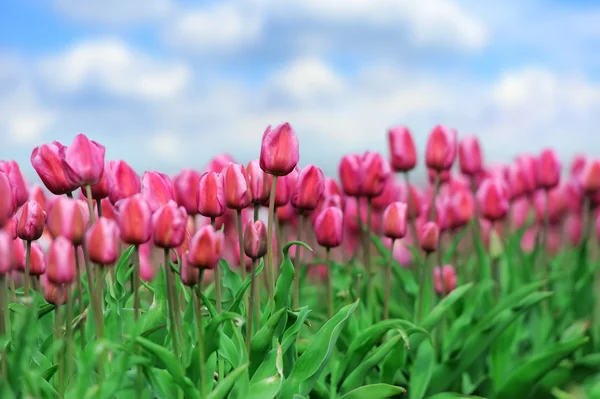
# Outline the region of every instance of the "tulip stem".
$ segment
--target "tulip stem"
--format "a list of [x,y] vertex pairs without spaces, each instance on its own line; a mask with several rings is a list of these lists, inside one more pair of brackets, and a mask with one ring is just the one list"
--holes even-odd
[[[371,245],[371,237],[370,237],[372,229],[371,223],[373,207],[372,206],[372,199],[370,196],[367,200],[367,218],[365,236],[365,249],[367,265],[366,264],[367,270],[367,289],[371,289],[370,284],[372,276],[372,272]],[[369,300],[369,298],[366,299]]]
[[16,290],[14,278],[12,271],[11,270],[8,274],[8,279],[12,293],[13,301],[15,304],[17,301]]
[[[219,261],[214,269],[215,298],[216,300],[216,309],[218,313],[222,313],[222,299],[221,288],[220,265]],[[223,358],[217,354],[218,370],[218,378],[219,382],[225,378],[224,371],[224,367],[225,367]],[[216,219],[213,217],[211,217],[211,224],[214,230],[216,227]],[[242,254],[239,255],[242,256]]]
[[[134,261],[133,280],[134,302],[134,318],[136,322],[139,318],[140,312],[140,299],[139,295],[140,283],[140,262],[139,245],[135,245],[134,252]],[[136,394],[138,398],[142,398],[143,382],[143,367],[139,364],[137,368],[136,383]],[[139,344],[136,344],[136,355],[140,355],[141,351],[141,348]]]
[[199,383],[199,387],[202,399],[203,398],[207,397],[207,390],[206,373],[204,369],[205,363],[205,354],[203,332],[202,306],[201,291],[201,286],[204,274],[204,269],[201,269],[198,283],[196,286],[196,296],[195,294],[194,299],[196,310],[196,317],[198,333],[198,356],[200,376]]
[[269,292],[271,303],[274,308],[275,283],[274,268],[273,263],[273,223],[275,208],[275,203],[276,187],[278,176],[274,175],[273,177],[269,203],[267,233],[267,274],[269,282]]
[[90,218],[90,226],[94,224],[95,222],[95,214],[94,210],[92,194],[91,189],[91,185],[87,184],[85,187],[86,193],[87,202],[89,210]]
[[420,324],[422,318],[422,314],[423,306],[426,276],[428,270],[429,252],[427,252],[424,260],[424,264],[422,269],[420,272],[419,295],[418,301],[418,305],[416,319],[417,324]]
[[[58,303],[56,304],[54,316],[55,318],[55,336],[56,342],[62,346],[62,330],[61,309],[60,302],[63,298],[63,287],[59,285],[58,290]],[[64,386],[64,353],[61,349],[57,350],[56,359],[57,364],[58,368],[57,385],[59,396],[60,398],[64,398],[65,391]]]
[[66,344],[67,348],[66,353],[66,378],[69,379],[72,377],[73,369],[73,327],[72,323],[73,319],[73,293],[70,286],[66,286],[65,289],[67,290],[66,313],[65,328],[66,326]]
[[[80,259],[79,256],[78,246],[74,246],[74,251],[76,270],[77,287],[78,301],[78,307],[79,315],[82,315],[84,313],[83,290],[81,275]],[[84,349],[85,345],[85,323],[79,323],[80,336],[81,348]]]
[[[293,308],[297,309],[299,305],[299,291],[300,269],[300,246],[296,244],[295,248],[294,265],[295,269],[294,278],[294,285]],[[297,235],[296,240],[300,242],[302,239],[302,233],[304,221],[304,215],[301,210],[298,216]]]
[[[6,275],[1,273],[0,274],[0,337],[5,337],[6,333],[6,316],[7,296],[6,294],[7,292]],[[5,358],[3,355],[2,359],[4,364]]]
[[409,175],[408,171],[403,173],[405,182],[407,197],[407,203],[408,213],[412,238],[414,243],[418,243],[418,238],[416,226],[416,222],[415,213],[413,209],[416,206],[412,202],[412,194],[410,182]]
[[[237,229],[239,245],[239,249],[240,267],[242,281],[246,281],[246,266],[244,248],[243,224],[242,215],[242,210],[238,208],[237,213]],[[248,309],[248,298],[245,292],[243,296],[244,304],[245,308]]]
[[328,312],[328,316],[330,320],[333,316],[334,310],[334,303],[333,286],[332,282],[333,278],[333,272],[331,267],[330,256],[330,248],[326,248],[326,253],[325,264],[327,268],[327,294]]
[[253,213],[253,218],[255,222],[259,219],[259,216],[260,204],[256,203],[254,204]]
[[280,265],[283,260],[283,256],[282,248],[283,244],[282,227],[279,221],[276,210],[275,209],[274,216],[275,235],[276,239],[277,257],[276,272],[278,276],[280,273]]
[[447,292],[446,286],[445,285],[445,281],[442,274],[443,270],[443,264],[442,249],[441,240],[440,238],[436,252],[438,263],[438,269],[440,273],[441,289],[442,298],[446,296]]
[[175,287],[173,279],[172,271],[169,263],[170,251],[167,247],[164,250],[164,266],[166,278],[167,292],[168,305],[169,311],[169,316],[171,327],[171,336],[173,351],[176,358],[177,358],[180,363],[181,361],[179,354],[178,336],[176,319],[175,312],[178,308],[175,303],[176,292],[173,292]]
[[103,215],[103,213],[101,205],[101,200],[100,199],[96,200],[96,201],[98,217],[101,218]]
[[393,256],[394,246],[397,240],[393,239],[392,240],[389,257],[387,266],[386,270],[385,289],[384,306],[384,310],[383,319],[385,320],[389,318],[389,304],[391,288],[392,270]]
[[249,359],[250,357],[252,332],[252,329],[255,297],[256,293],[256,281],[254,276],[256,267],[257,260],[253,258],[252,262],[251,273],[250,300],[250,304],[248,309],[246,329],[246,346]]
[[429,216],[428,214],[429,221],[435,221],[436,217],[436,199],[438,195],[441,184],[440,173],[438,172],[437,171],[434,180],[434,189],[433,194],[431,200],[430,209]]
[[[480,231],[480,217],[481,213],[479,204],[477,200],[477,183],[475,177],[471,177],[470,181],[475,205],[475,216],[472,220],[472,230],[471,232],[473,240],[473,247],[478,260],[477,264],[482,265],[484,261],[481,257],[480,253],[477,249],[478,245],[478,239],[482,239],[479,237]],[[474,268],[476,269],[471,271],[474,273],[470,273],[473,277],[474,281],[480,279],[480,268]]]
[[25,264],[24,285],[24,293],[25,297],[29,297],[30,281],[30,274],[31,252],[31,240],[27,240],[26,243],[26,260]]
[[[548,286],[550,270],[550,263],[547,255],[548,249],[547,251],[548,240],[550,225],[550,199],[549,190],[544,190],[545,198],[544,221],[542,241],[541,261],[544,272],[544,290],[547,291],[548,290]],[[547,305],[547,300],[543,302]]]

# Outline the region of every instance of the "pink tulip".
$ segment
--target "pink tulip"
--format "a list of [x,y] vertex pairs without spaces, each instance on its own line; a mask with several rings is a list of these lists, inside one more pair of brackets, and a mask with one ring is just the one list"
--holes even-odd
[[587,157],[581,154],[577,154],[573,159],[571,164],[570,171],[571,177],[575,178],[576,180],[579,176],[580,172],[582,172],[587,162]]
[[60,236],[55,238],[50,247],[48,255],[46,275],[49,281],[58,285],[65,284],[69,284],[73,282],[76,276],[76,268],[73,244],[65,237]]
[[217,265],[223,253],[224,240],[224,236],[221,231],[217,231],[210,225],[205,225],[200,228],[193,237],[190,246],[187,259],[189,264],[194,267],[201,269],[214,269]]
[[537,163],[536,176],[537,185],[542,188],[549,189],[556,187],[559,183],[561,170],[561,164],[554,150],[546,149],[541,154]]
[[100,180],[104,171],[105,163],[105,147],[98,143],[90,140],[83,134],[78,134],[73,141],[68,147],[61,147],[59,151],[67,179],[74,185],[79,186],[92,185],[97,184]]
[[153,232],[152,237],[155,245],[161,248],[175,248],[182,244],[185,237],[187,218],[187,214],[184,207],[178,207],[174,200],[170,200],[166,204],[162,206],[153,214],[152,221],[152,228]]
[[523,170],[519,164],[513,163],[505,169],[504,177],[506,182],[508,186],[510,199],[513,200],[521,198],[524,195],[530,192],[529,187],[528,189],[526,179]]
[[200,173],[193,169],[184,169],[173,179],[174,195],[175,200],[179,205],[184,207],[189,215],[194,215],[198,214],[198,209],[196,197],[197,195],[200,177]]
[[29,195],[28,199],[30,200],[34,200],[40,205],[43,210],[46,210],[46,195],[44,191],[41,186],[35,184],[33,185],[32,185],[29,191]]
[[61,150],[64,146],[56,141],[50,144],[46,144],[34,148],[30,157],[31,163],[47,189],[55,195],[62,195],[73,191],[79,187],[67,179],[60,154]]
[[18,207],[25,203],[28,199],[29,193],[27,185],[24,179],[19,166],[17,162],[13,160],[8,161],[0,161],[0,171],[4,172],[8,177],[13,188],[12,192],[15,199],[16,206]]
[[427,142],[426,153],[426,163],[427,167],[438,172],[449,170],[454,162],[456,155],[456,139],[457,134],[455,130],[446,127],[441,125],[436,125],[430,134]]
[[31,244],[30,262],[30,266],[29,275],[34,276],[39,276],[45,273],[46,269],[46,263],[42,247],[36,242]]
[[264,133],[262,140],[260,158],[260,166],[263,171],[272,175],[279,176],[283,176],[289,174],[296,166],[299,160],[299,141],[294,131],[289,123],[284,123],[274,128],[268,126]]
[[[545,190],[539,190],[534,193],[533,200],[535,208],[536,219],[540,224],[544,223],[547,210],[550,223],[557,223],[561,221],[567,210],[567,203],[563,188],[559,186],[546,192]],[[550,199],[547,200],[546,193]]]
[[398,239],[402,238],[406,235],[407,227],[407,204],[400,202],[392,202],[385,210],[383,214],[383,232],[384,236],[394,239]]
[[223,175],[213,172],[206,172],[200,177],[197,195],[197,203],[198,211],[201,215],[212,218],[215,218],[224,214],[226,210],[226,205],[223,180]]
[[515,161],[521,170],[525,191],[526,194],[531,194],[538,188],[537,177],[536,178],[537,170],[537,159],[530,155],[522,155],[517,157]]
[[38,239],[42,236],[46,219],[46,213],[36,201],[32,200],[26,202],[19,211],[17,215],[18,222],[17,227],[17,236],[23,240],[30,241],[34,241]]
[[87,205],[78,200],[72,199],[65,197],[60,197],[52,206],[48,214],[47,223],[48,230],[55,239],[60,236],[68,239],[75,245],[79,245],[83,242],[86,229],[89,222],[89,214],[87,211]]
[[173,185],[169,177],[163,173],[155,172],[145,172],[142,177],[142,182],[141,193],[148,203],[152,212],[154,212],[170,201],[174,200]]
[[389,164],[378,152],[368,151],[364,153],[361,162],[361,166],[363,170],[363,179],[361,186],[361,194],[367,197],[372,198],[380,195],[383,191],[388,179],[391,177],[391,170]]
[[12,187],[8,175],[0,171],[0,191],[3,195],[0,195],[0,227],[4,226],[14,214],[16,209],[16,205]]
[[44,293],[44,298],[47,302],[56,306],[64,305],[67,300],[67,289],[61,284],[56,284],[52,282],[47,278],[46,274],[41,276],[40,281],[43,287]]
[[578,179],[579,183],[583,189],[587,193],[592,193],[600,190],[600,160],[595,159],[593,160],[588,160],[579,174]]
[[210,172],[221,173],[226,166],[230,163],[235,162],[233,158],[230,154],[226,153],[221,154],[216,156],[209,162],[205,168],[205,172]]
[[475,214],[475,201],[470,191],[465,190],[461,190],[454,193],[450,199],[450,205],[449,210],[451,222],[450,228],[458,229],[463,227],[469,223]]
[[401,126],[392,128],[388,132],[388,142],[391,156],[390,163],[395,172],[406,172],[412,170],[416,165],[417,158],[415,146],[411,132],[407,127]]
[[458,278],[454,269],[451,265],[443,265],[440,271],[440,267],[436,267],[434,270],[434,280],[436,292],[439,294],[447,294],[453,291],[456,287]]
[[565,226],[566,236],[568,240],[569,245],[573,247],[577,247],[580,243],[583,235],[583,227],[582,218],[578,215],[573,214],[569,214],[565,221]]
[[390,204],[396,201],[400,201],[400,188],[393,178],[389,178],[385,184],[383,192],[378,196],[372,198],[372,203],[373,209],[378,210],[383,210]]
[[181,264],[180,271],[180,277],[183,284],[189,287],[194,287],[199,281],[200,273],[199,269],[191,265],[184,259]]
[[514,201],[512,207],[512,224],[513,228],[518,229],[524,227],[527,221],[531,206],[529,200],[525,198],[521,198]]
[[[260,167],[259,160],[254,160],[249,162],[246,169],[249,187],[251,194],[252,202],[256,204],[260,204],[269,200],[272,187],[272,175],[265,173]],[[278,184],[277,187],[278,191],[280,186],[287,190],[287,184]],[[286,193],[286,198],[284,202],[287,203],[289,195],[289,193]]]
[[148,283],[154,279],[156,272],[154,267],[152,263],[152,251],[153,245],[151,241],[147,242],[139,246],[140,266],[140,278]]
[[[99,182],[91,186],[92,199],[96,200],[101,200],[108,197],[110,192],[108,174],[108,163],[106,163],[102,174]],[[86,199],[87,195],[86,187],[81,187],[81,193],[83,197],[82,199]]]
[[424,223],[421,227],[419,233],[419,237],[420,245],[423,250],[428,253],[434,252],[437,250],[439,239],[439,229],[438,225],[434,222],[429,221]]
[[109,196],[110,202],[114,205],[120,200],[130,197],[141,192],[141,181],[139,175],[124,161],[114,161],[110,160],[107,165],[108,171],[107,178],[109,186]]
[[362,157],[357,154],[353,154],[342,157],[339,166],[339,175],[342,189],[346,195],[356,197],[362,195],[362,183],[364,179],[364,174],[362,166]]
[[17,267],[17,261],[16,256],[13,245],[13,239],[5,232],[0,230],[0,275],[5,275],[7,274]]
[[343,236],[343,222],[344,216],[342,210],[336,207],[330,207],[321,211],[314,224],[314,230],[317,242],[320,245],[327,248],[334,248],[341,245]]
[[411,184],[408,186],[401,186],[399,200],[408,204],[409,204],[409,216],[412,220],[420,215],[423,203],[423,195],[416,186]]
[[316,209],[324,190],[324,175],[321,169],[313,165],[308,165],[299,173],[296,185],[291,191],[291,205],[301,211],[308,211]]
[[149,241],[152,235],[152,212],[148,203],[144,197],[139,193],[118,202],[117,207],[118,211],[117,216],[117,222],[119,227],[121,239],[127,244],[140,245]]
[[119,230],[116,222],[107,218],[101,217],[97,221],[88,231],[86,234],[86,243],[89,259],[93,262],[102,265],[109,265],[113,264],[117,261],[118,257]]
[[239,210],[248,207],[252,200],[252,194],[249,187],[248,175],[244,166],[240,164],[231,163],[223,170],[224,190],[227,208]]
[[491,178],[484,181],[479,188],[477,192],[477,199],[482,216],[487,219],[493,222],[501,219],[505,217],[508,211],[509,206],[508,195],[508,189],[504,181],[498,178]]
[[261,258],[267,253],[267,231],[265,225],[262,221],[258,220],[259,221],[247,223],[244,234],[244,251],[247,256],[254,260]]
[[479,173],[482,169],[483,162],[481,150],[479,142],[477,138],[473,136],[464,137],[460,142],[458,155],[460,169],[462,173],[469,176],[473,176]]

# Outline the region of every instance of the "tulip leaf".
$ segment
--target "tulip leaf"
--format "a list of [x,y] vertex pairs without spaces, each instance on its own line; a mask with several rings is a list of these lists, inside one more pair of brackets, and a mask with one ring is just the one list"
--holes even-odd
[[478,396],[472,396],[454,393],[448,392],[445,392],[430,396],[426,399],[463,399],[467,398],[476,399],[485,399],[485,398]]
[[[399,265],[397,261],[393,258],[394,269],[396,273],[401,279],[400,284],[407,293],[415,297],[419,290],[418,285],[413,273],[409,270]],[[389,259],[390,255],[390,251],[384,244],[379,236],[374,233],[370,233],[371,240],[381,256],[385,259]],[[419,253],[417,253],[415,259],[422,260],[422,259]]]
[[219,314],[209,322],[205,330],[205,347],[206,357],[208,357],[214,352],[218,350],[220,341],[220,334],[219,329],[220,325],[229,321],[233,321],[237,324],[243,324],[243,319],[239,315],[231,312],[224,312]]
[[340,399],[363,399],[367,398],[372,399],[383,399],[392,398],[407,392],[404,388],[386,384],[372,384],[357,388],[340,397]]
[[275,311],[290,306],[290,297],[292,290],[291,288],[294,278],[300,278],[296,276],[294,266],[289,255],[289,249],[294,245],[299,245],[307,249],[312,252],[312,248],[303,242],[297,241],[292,241],[285,245],[282,250],[284,258],[280,266],[280,275],[277,281],[275,291]]
[[428,342],[425,342],[418,347],[416,357],[410,371],[409,399],[423,399],[432,378],[435,362],[435,353],[432,345]]
[[[245,293],[251,285],[251,275],[249,274],[236,293],[232,304],[228,310],[235,313],[240,311],[239,307],[243,299]],[[258,278],[264,267],[264,262],[262,259],[258,266],[255,270],[254,274],[254,278],[256,279],[255,283],[259,283]]]
[[225,377],[207,397],[207,399],[224,399],[228,397],[229,393],[238,379],[245,373],[249,365],[245,364],[235,369]]
[[280,309],[268,319],[264,326],[253,336],[251,340],[250,363],[250,374],[252,376],[270,349],[273,341],[273,337],[278,326],[286,313],[286,309]]

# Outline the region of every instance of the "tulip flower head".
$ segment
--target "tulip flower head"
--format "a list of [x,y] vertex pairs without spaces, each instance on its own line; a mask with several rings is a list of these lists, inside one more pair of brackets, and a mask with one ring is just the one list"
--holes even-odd
[[316,239],[318,244],[326,248],[334,248],[341,245],[343,236],[343,224],[344,216],[342,210],[334,206],[323,209],[315,221],[314,228]]
[[457,134],[455,130],[446,127],[441,125],[436,125],[430,134],[427,142],[426,153],[426,164],[428,168],[440,172],[448,170],[451,168],[456,156],[456,139]]
[[47,189],[55,195],[61,195],[70,193],[79,187],[67,178],[62,162],[60,154],[61,150],[64,146],[60,143],[55,141],[49,144],[45,144],[34,148],[31,155],[30,160],[33,167]]
[[458,154],[460,170],[464,174],[470,176],[474,176],[482,170],[483,163],[481,150],[479,142],[477,138],[473,136],[467,136],[460,141]]
[[174,199],[173,186],[171,179],[166,175],[162,173],[151,171],[153,172],[145,172],[142,177],[142,181],[141,194],[147,201],[152,212],[154,212],[162,206]]
[[361,165],[363,172],[363,179],[361,186],[361,194],[369,198],[376,197],[382,193],[388,180],[391,176],[391,170],[389,164],[379,153],[372,151],[366,151],[362,158]]
[[546,189],[550,189],[555,187],[559,184],[561,171],[561,163],[556,153],[552,150],[546,148],[541,154],[537,163],[536,175],[537,185],[542,188]]
[[390,164],[394,171],[399,172],[406,172],[412,170],[416,165],[417,158],[416,154],[416,150],[412,135],[409,129],[403,126],[400,126],[389,129],[388,133],[388,141],[390,152]]
[[114,205],[120,200],[130,197],[141,192],[141,180],[139,176],[126,162],[121,160],[117,161],[112,160],[107,163],[107,179],[109,187],[109,196],[110,202]]
[[206,172],[200,177],[197,197],[198,213],[206,217],[215,218],[224,214],[226,210],[226,204],[223,181],[223,175],[215,172]]
[[263,171],[272,175],[279,176],[284,176],[290,173],[296,166],[299,160],[299,141],[293,129],[289,123],[284,123],[275,127],[268,126],[263,135],[260,156],[260,166]]
[[152,237],[155,245],[161,248],[175,248],[182,244],[185,237],[187,221],[187,214],[184,207],[178,207],[174,200],[170,200],[164,205],[159,208],[152,216]]
[[175,201],[186,209],[188,215],[194,215],[198,214],[197,195],[200,177],[200,173],[192,169],[184,169],[173,179],[174,195]]
[[227,207],[231,209],[241,210],[249,206],[252,200],[252,194],[249,187],[248,175],[244,166],[240,164],[230,163],[225,168],[223,173],[225,198]]
[[265,225],[260,219],[255,222],[249,221],[246,225],[244,233],[244,251],[247,256],[253,260],[259,259],[265,255],[267,251],[267,230]]
[[86,245],[88,252],[89,259],[93,262],[102,265],[110,265],[115,263],[118,258],[119,231],[117,223],[113,220],[102,217],[97,220],[97,221],[88,231],[86,234]]
[[438,225],[434,222],[429,221],[424,223],[421,227],[419,231],[419,239],[421,248],[427,253],[435,252],[438,248],[439,236],[439,229]]
[[292,206],[302,211],[308,211],[316,209],[323,193],[324,189],[324,175],[321,169],[313,165],[307,165],[299,174],[295,187],[291,192],[291,202]]
[[38,202],[34,200],[28,201],[22,206],[17,215],[18,222],[17,227],[17,236],[23,240],[30,241],[34,241],[40,238],[43,234],[46,218],[46,213],[42,208]]
[[402,238],[406,235],[407,229],[407,204],[400,202],[392,202],[385,210],[383,214],[383,235],[389,238],[396,239]]
[[50,247],[48,253],[46,276],[50,282],[58,285],[65,284],[69,284],[73,282],[76,276],[76,269],[74,248],[72,243],[65,237],[60,236],[55,238]]
[[222,231],[216,230],[210,225],[205,225],[200,227],[193,237],[190,246],[187,258],[188,263],[192,266],[201,269],[214,269],[222,256],[224,247],[224,236]]
[[78,134],[73,141],[68,147],[61,147],[59,151],[66,177],[72,184],[78,187],[97,184],[100,180],[104,171],[105,163],[105,147],[100,144],[87,138],[84,134]]
[[508,211],[509,207],[509,201],[508,188],[504,182],[504,181],[498,178],[489,178],[482,183],[477,192],[477,200],[483,217],[493,222],[504,218]]
[[342,157],[339,166],[339,175],[342,189],[347,196],[357,197],[362,195],[362,183],[364,179],[363,174],[364,176],[362,165],[362,157],[358,154],[353,154]]
[[437,266],[434,270],[434,283],[436,292],[441,295],[451,293],[456,287],[458,278],[457,277],[455,270],[452,265],[443,265],[441,268]]

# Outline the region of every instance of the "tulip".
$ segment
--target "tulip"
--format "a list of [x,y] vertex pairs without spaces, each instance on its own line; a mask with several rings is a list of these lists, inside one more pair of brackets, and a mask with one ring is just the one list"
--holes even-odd
[[290,203],[288,203],[283,206],[276,208],[277,221],[281,224],[293,224],[297,217],[297,213]]
[[13,240],[13,248],[15,255],[16,262],[15,265],[16,265],[15,269],[21,271],[26,271],[26,252],[23,240],[17,238]]
[[145,172],[142,177],[142,182],[141,193],[148,203],[152,212],[154,212],[170,201],[174,200],[173,185],[169,177],[163,173],[155,172]]
[[78,134],[73,141],[68,147],[60,147],[59,154],[63,162],[63,166],[67,179],[74,185],[78,187],[97,184],[100,180],[104,171],[105,163],[105,147],[98,143],[90,140],[83,134]]
[[395,172],[407,172],[413,169],[416,165],[416,150],[412,135],[409,128],[402,126],[391,128],[388,132],[388,142],[391,156],[390,163]]
[[275,192],[275,207],[278,208],[290,204],[290,206],[293,210],[293,208],[290,203],[290,198],[293,192],[295,191],[299,174],[298,168],[296,168],[286,176],[279,177],[278,180],[279,184],[277,184]]
[[579,154],[574,157],[571,164],[570,171],[571,177],[572,177],[577,179],[579,175],[583,170],[587,162],[587,159],[585,155]]
[[450,201],[450,210],[452,222],[450,227],[454,229],[458,229],[468,224],[475,215],[475,201],[470,191],[462,190],[453,195]]
[[8,234],[12,239],[16,239],[17,237],[17,228],[18,220],[16,215],[13,215],[13,216],[9,218],[2,228],[2,230]]
[[409,211],[409,215],[411,219],[416,218],[420,216],[423,202],[423,198],[421,193],[417,187],[411,184],[407,186],[401,186],[399,200],[408,204],[411,204]]
[[578,181],[580,185],[586,193],[593,193],[600,190],[600,160],[593,159],[595,160],[588,160],[581,171],[578,176]]
[[111,203],[108,198],[105,198],[96,203],[96,209],[99,216],[106,217],[106,218],[116,220],[117,216],[116,217],[117,212],[115,208]]
[[419,234],[419,239],[421,248],[427,253],[435,252],[437,250],[439,239],[439,229],[438,225],[434,222],[428,221],[423,224],[420,229]]
[[316,208],[324,190],[324,175],[321,169],[313,165],[309,165],[300,171],[295,188],[292,189],[291,202],[292,206],[300,210],[300,212],[314,210]]
[[86,245],[88,252],[89,259],[93,262],[102,265],[109,265],[113,264],[117,261],[118,257],[119,229],[116,222],[107,218],[101,217],[97,221],[88,231],[86,234]]
[[[258,160],[255,160],[248,163],[246,170],[248,179],[248,183],[251,194],[252,201],[256,204],[261,204],[268,201],[271,192],[272,180],[273,179],[272,175],[266,173],[260,168],[260,164]],[[283,184],[279,184],[277,188],[282,187],[283,190],[287,190],[287,185]],[[285,204],[288,201],[289,193],[285,192]],[[277,203],[277,196],[276,199],[276,207]]]
[[458,156],[460,169],[462,173],[469,176],[473,176],[479,173],[482,169],[482,163],[483,165],[481,150],[479,142],[477,138],[473,136],[469,136],[462,139],[459,144],[459,151]]
[[389,238],[396,239],[402,238],[406,235],[407,227],[407,204],[400,202],[392,202],[385,210],[383,214],[383,235]]
[[49,281],[57,285],[64,284],[69,284],[74,281],[76,274],[76,268],[73,244],[65,237],[60,236],[55,238],[50,247],[48,255],[46,275]]
[[205,171],[219,173],[221,173],[226,166],[230,163],[235,162],[233,158],[228,153],[223,153],[213,158],[206,166]]
[[25,203],[19,211],[17,215],[18,220],[17,229],[17,234],[20,239],[27,241],[34,241],[38,239],[42,236],[46,219],[46,213],[38,203],[34,200],[30,200]]
[[200,227],[193,237],[190,246],[187,258],[187,260],[190,265],[199,269],[215,269],[223,253],[224,239],[223,233],[214,229],[211,225],[205,225]]
[[323,196],[326,197],[330,197],[334,195],[341,196],[343,196],[343,193],[335,179],[329,177],[325,177],[324,186]]
[[40,205],[43,210],[46,210],[46,196],[41,186],[36,184],[35,184],[33,185],[32,185],[29,191],[29,195],[28,199],[31,200],[35,200]]
[[519,229],[525,226],[530,212],[530,201],[525,198],[521,198],[514,201],[512,205],[511,218],[512,228]]
[[504,176],[508,186],[510,199],[515,200],[520,198],[524,195],[529,192],[530,193],[529,187],[527,185],[526,178],[522,169],[519,164],[513,163],[505,170],[505,174]]
[[400,199],[400,188],[392,178],[389,178],[385,184],[383,192],[379,195],[373,198],[371,202],[374,209],[378,211],[384,210],[388,205]]
[[267,234],[266,227],[262,221],[258,220],[258,221],[247,223],[244,234],[244,253],[253,260],[257,260],[265,255],[267,251]]
[[537,163],[536,180],[539,187],[546,189],[550,189],[555,187],[559,184],[561,169],[561,164],[554,150],[546,149],[541,154]]
[[8,161],[0,161],[0,171],[4,172],[8,177],[12,186],[13,190],[12,192],[15,199],[16,206],[18,207],[25,203],[28,199],[29,193],[26,182],[23,177],[19,166],[17,162],[13,160]]
[[508,189],[505,183],[500,179],[491,178],[484,181],[479,188],[477,192],[477,199],[481,215],[485,218],[493,222],[504,218],[508,211],[509,206],[508,195]]
[[548,221],[551,223],[559,223],[567,211],[568,206],[564,188],[560,186],[547,191],[543,190],[539,190],[534,193],[533,199],[533,203],[535,207],[536,220],[540,223],[544,223],[546,216],[548,216]]
[[264,133],[262,140],[260,156],[260,166],[263,171],[272,175],[279,176],[283,176],[289,174],[296,166],[299,160],[299,141],[293,129],[289,123],[284,123],[274,128],[268,126]]
[[16,209],[16,205],[15,200],[13,194],[13,189],[10,182],[8,175],[0,171],[0,193],[2,193],[0,196],[0,227],[4,226],[13,215]]
[[197,208],[199,213],[204,216],[212,218],[215,218],[224,214],[226,210],[226,203],[222,175],[214,172],[206,172],[200,177],[197,195]]
[[[92,199],[97,200],[97,201],[109,197],[110,189],[109,185],[108,172],[108,163],[106,163],[104,169],[100,178],[99,182],[91,186]],[[87,197],[86,188],[82,186],[81,193],[85,198]]]
[[441,125],[436,125],[430,134],[427,142],[426,153],[426,163],[427,167],[438,172],[448,170],[451,168],[456,156],[456,131]]
[[86,228],[89,221],[82,201],[64,197],[60,197],[53,205],[48,215],[47,222],[47,226],[49,231],[54,238],[61,236],[68,239],[75,245],[80,245],[83,241]]
[[155,270],[152,264],[152,243],[153,242],[149,241],[139,246],[140,270],[140,278],[144,281],[149,282],[153,280],[155,276]]
[[225,201],[228,208],[239,210],[246,208],[250,204],[252,199],[246,170],[244,166],[240,164],[230,163],[224,170],[223,174],[224,186]]
[[110,202],[114,205],[120,200],[130,197],[141,192],[141,181],[139,176],[126,162],[121,160],[117,161],[110,160],[107,165],[108,169],[107,177],[109,186],[109,196]]
[[[0,231],[0,277],[3,277],[17,267],[17,260],[13,244],[13,240],[5,231]],[[4,306],[4,304],[0,304],[0,306]],[[5,289],[3,286],[1,289]]]
[[450,181],[451,180],[451,176],[450,171],[446,170],[442,171],[437,171],[433,169],[428,169],[428,177],[429,181],[431,184],[435,184],[438,179],[440,183],[446,183]]
[[187,214],[184,207],[178,207],[174,200],[171,200],[156,211],[152,217],[152,237],[155,245],[166,249],[175,248],[182,244],[185,237],[187,218]]
[[444,265],[434,269],[434,283],[436,292],[441,295],[445,295],[451,292],[456,288],[457,282],[457,276],[453,266],[449,265]]
[[339,166],[339,175],[342,189],[347,196],[357,197],[362,195],[362,183],[364,179],[363,175],[362,158],[359,154],[353,154],[342,157]]
[[46,276],[47,275],[42,275],[40,280],[42,284],[44,292],[44,298],[47,302],[56,306],[60,306],[66,303],[68,295],[67,290],[60,284],[56,284],[50,281]]
[[186,226],[186,230],[184,235],[184,239],[182,243],[172,251],[171,255],[171,259],[173,263],[180,263],[184,261],[184,257],[186,257],[190,247],[192,236],[189,229],[189,222],[190,218],[188,214],[188,223]]
[[180,268],[180,277],[183,284],[189,287],[194,287],[199,283],[200,277],[200,269],[189,265],[187,261],[183,261]]
[[31,247],[29,275],[34,276],[39,276],[45,273],[46,269],[46,263],[42,247],[37,243],[32,243]]
[[361,160],[361,165],[364,172],[363,177],[364,179],[361,186],[361,194],[369,198],[375,197],[379,195],[383,192],[385,185],[391,174],[389,163],[378,153],[371,151],[366,151]]
[[200,173],[192,169],[184,169],[173,179],[174,193],[174,198],[179,205],[184,207],[189,215],[194,215],[198,214],[198,209],[196,197],[197,195],[200,177]]
[[336,207],[329,207],[321,211],[314,224],[314,229],[317,243],[322,246],[329,249],[337,247],[341,244],[343,236],[343,222],[344,216],[342,210]]
[[152,213],[149,205],[145,198],[140,194],[136,194],[131,197],[126,198],[118,202],[117,207],[118,211],[117,216],[117,221],[120,232],[120,236],[122,241],[128,244],[136,245],[140,245],[149,241],[152,236]]
[[567,216],[565,222],[565,226],[566,236],[568,240],[569,245],[573,247],[577,247],[580,243],[583,235],[583,225],[581,216],[573,214]]
[[516,160],[516,164],[520,167],[521,171],[526,194],[532,194],[538,187],[536,175],[537,167],[537,160],[533,156],[529,155],[520,155]]
[[64,146],[56,141],[50,144],[46,144],[34,148],[30,157],[31,163],[47,189],[55,195],[60,195],[70,193],[76,189],[77,185],[73,183],[66,177],[61,158],[59,153]]

